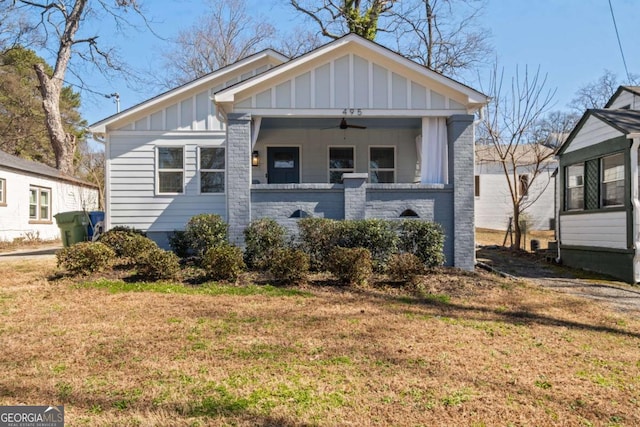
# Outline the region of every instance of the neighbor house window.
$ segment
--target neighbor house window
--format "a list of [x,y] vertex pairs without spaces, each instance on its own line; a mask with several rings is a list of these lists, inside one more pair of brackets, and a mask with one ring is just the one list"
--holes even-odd
[[624,154],[620,153],[611,156],[603,157],[601,161],[601,169],[602,171],[601,180],[602,207],[619,206],[624,205],[625,197],[625,191],[624,178],[625,174],[624,165]]
[[183,147],[157,147],[158,193],[163,193],[172,194],[184,192],[184,151]]
[[6,206],[6,180],[2,178],[0,178],[0,206]]
[[51,221],[51,190],[47,188],[37,187],[31,187],[29,197],[29,219],[33,221]]
[[224,193],[225,189],[225,147],[200,147],[199,152],[200,182],[200,193]]
[[475,175],[474,186],[475,193],[475,197],[480,197],[480,177],[479,175]]
[[584,164],[571,165],[566,168],[566,209],[571,210],[584,209]]
[[370,183],[395,183],[395,147],[370,147],[369,161]]
[[353,173],[355,169],[354,152],[354,147],[329,147],[329,183],[338,183],[342,182],[342,175],[345,173]]
[[525,174],[521,174],[523,175],[519,175],[519,195],[522,196],[526,196],[528,192],[529,186],[529,175]]

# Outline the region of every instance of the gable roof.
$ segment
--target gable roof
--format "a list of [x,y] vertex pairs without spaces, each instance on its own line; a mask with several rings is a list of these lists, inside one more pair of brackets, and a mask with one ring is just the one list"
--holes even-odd
[[588,109],[571,132],[569,136],[564,143],[557,151],[558,155],[563,153],[577,135],[584,124],[590,117],[594,117],[602,121],[617,130],[626,135],[636,133],[640,133],[640,111],[636,110],[620,109]]
[[34,161],[24,159],[10,154],[0,150],[0,168],[9,169],[17,172],[35,175],[86,187],[97,188],[97,186],[88,182],[63,173],[57,169],[51,167]]
[[235,72],[240,68],[263,59],[268,58],[277,63],[285,62],[289,60],[286,56],[272,49],[266,49],[261,51],[212,72],[201,77],[169,90],[122,111],[105,118],[89,126],[91,131],[97,133],[103,133],[107,125],[124,119],[171,98],[201,87],[207,87],[213,80],[218,79]]
[[214,96],[215,104],[231,104],[239,100],[236,95],[248,91],[261,85],[268,84],[269,81],[277,81],[282,75],[321,57],[343,48],[348,45],[356,46],[371,54],[376,54],[407,68],[420,75],[442,85],[453,89],[467,96],[469,104],[479,108],[486,104],[489,100],[488,96],[464,84],[438,73],[370,40],[353,33],[350,33],[289,61],[279,65],[261,74],[230,86],[217,92]]
[[619,96],[622,92],[629,92],[633,94],[638,95],[640,96],[640,86],[619,86],[615,93],[614,93],[604,107],[605,109],[610,107],[613,103]]

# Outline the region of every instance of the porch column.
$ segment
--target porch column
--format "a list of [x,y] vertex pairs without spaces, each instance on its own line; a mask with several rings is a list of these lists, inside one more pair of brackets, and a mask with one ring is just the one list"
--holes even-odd
[[473,271],[475,264],[475,234],[474,211],[474,115],[453,115],[447,119],[447,128],[449,152],[453,170],[449,171],[454,187],[454,201],[453,205],[454,227],[454,258],[453,262],[454,266],[465,270]]
[[229,243],[244,247],[244,238],[243,231],[249,224],[251,220],[251,129],[251,114],[230,113],[227,117],[227,163],[226,167],[227,179],[227,221],[229,225]]
[[342,175],[344,186],[344,219],[346,220],[365,219],[366,209],[366,182],[368,178],[368,173],[346,173]]

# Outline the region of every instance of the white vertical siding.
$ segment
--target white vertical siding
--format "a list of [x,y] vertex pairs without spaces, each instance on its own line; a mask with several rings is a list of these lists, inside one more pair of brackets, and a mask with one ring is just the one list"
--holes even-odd
[[[0,240],[11,241],[16,238],[32,236],[47,240],[60,239],[60,232],[54,217],[57,213],[71,211],[96,210],[98,206],[98,190],[74,185],[64,182],[26,173],[20,173],[12,170],[0,169],[0,177],[6,181],[6,206],[0,206]],[[29,190],[31,186],[43,187],[51,190],[51,221],[47,223],[36,224],[29,221],[29,205],[30,195]]]
[[[608,108],[613,109],[629,108],[632,110],[640,110],[640,96],[625,90],[616,98]],[[600,108],[604,108],[604,106],[600,106]]]
[[571,143],[564,152],[567,153],[591,146],[616,137],[624,135],[620,131],[616,130],[599,119],[594,116],[589,117]]
[[[132,226],[143,230],[165,232],[183,228],[189,218],[199,213],[215,213],[225,217],[226,212],[225,194],[205,195],[199,193],[199,180],[197,164],[197,147],[206,145],[211,146],[224,145],[224,136],[203,136],[165,137],[119,135],[111,135],[110,140],[110,189],[107,195],[110,208],[111,226],[122,225]],[[155,154],[157,145],[174,146],[184,146],[185,162],[185,193],[178,195],[156,195],[155,190],[156,171],[155,166]]]
[[560,217],[560,242],[564,245],[599,247],[619,249],[627,249],[627,223],[625,211],[617,211],[615,212],[605,212],[565,215]]

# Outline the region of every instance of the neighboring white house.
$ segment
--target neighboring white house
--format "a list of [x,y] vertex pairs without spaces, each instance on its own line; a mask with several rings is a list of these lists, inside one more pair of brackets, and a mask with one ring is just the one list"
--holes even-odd
[[587,110],[558,152],[559,164],[559,187],[558,226],[559,256],[563,264],[608,274],[633,283],[640,282],[640,172],[640,87],[622,85],[603,108]]
[[17,238],[38,238],[44,240],[52,240],[60,238],[60,232],[54,217],[58,213],[63,212],[85,210],[90,211],[98,208],[98,189],[94,185],[70,176],[63,174],[57,169],[35,162],[23,159],[0,151],[0,240],[7,241],[12,241]]
[[294,230],[298,217],[310,216],[340,219],[415,217],[442,223],[446,235],[445,254],[448,264],[472,270],[474,266],[473,185],[474,115],[489,99],[476,90],[430,70],[362,37],[350,34],[292,60],[270,50],[260,52],[92,125],[91,132],[106,143],[106,228],[121,224],[141,229],[165,247],[168,233],[183,228],[191,216],[201,213],[219,213],[229,224],[230,242],[243,245],[243,229],[253,220],[268,216]]
[[[521,206],[525,207],[524,214],[529,230],[553,230],[555,226],[555,179],[554,175],[558,162],[553,156],[553,149],[538,144],[534,149],[531,145],[518,146],[514,153],[516,168],[515,174],[512,167],[508,168],[510,181],[517,184],[513,186],[517,191],[519,195],[526,194]],[[509,223],[509,218],[513,216],[513,208],[512,197],[509,183],[496,148],[493,144],[476,144],[475,197],[475,227],[499,230],[507,230]],[[542,171],[536,178],[532,179],[536,168]],[[536,166],[537,159],[546,158],[540,166]]]

